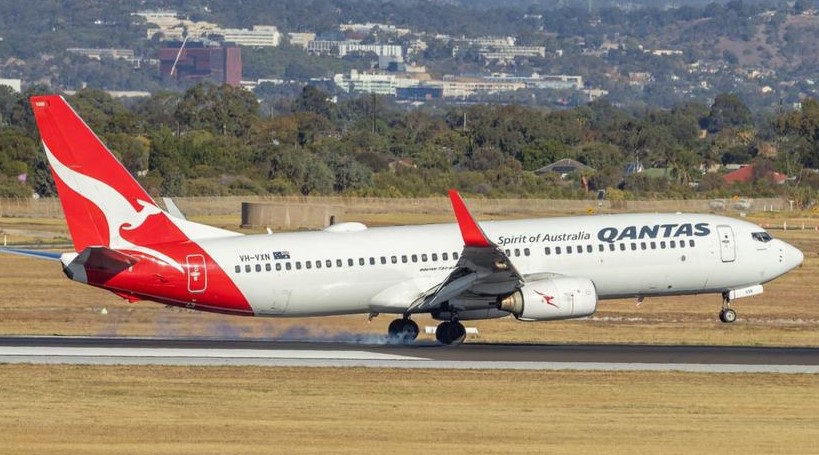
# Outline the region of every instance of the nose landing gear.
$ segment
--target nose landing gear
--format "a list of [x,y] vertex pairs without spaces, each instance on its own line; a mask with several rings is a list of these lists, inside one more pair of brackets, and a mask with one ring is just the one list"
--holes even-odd
[[728,293],[723,293],[723,302],[722,309],[719,313],[719,318],[721,322],[726,323],[732,323],[736,321],[737,317],[736,311],[730,308],[730,299]]

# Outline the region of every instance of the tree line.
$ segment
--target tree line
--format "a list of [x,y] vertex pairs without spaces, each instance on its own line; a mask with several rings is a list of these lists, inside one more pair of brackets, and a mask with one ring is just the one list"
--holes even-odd
[[[552,111],[544,108],[500,104],[438,105],[411,109],[388,98],[367,95],[337,100],[310,84],[288,102],[260,103],[252,93],[236,87],[199,84],[182,93],[162,92],[137,100],[118,100],[99,90],[84,89],[66,98],[151,194],[165,196],[277,194],[420,197],[444,194],[448,187],[488,197],[586,198],[603,188],[620,197],[686,198],[787,195],[807,203],[815,198],[819,177],[811,169],[819,168],[819,102],[805,99],[800,110],[784,111],[768,118],[755,118],[740,98],[731,94],[718,95],[711,105],[688,103],[669,109],[621,108],[602,99],[573,109]],[[47,87],[33,87],[21,94],[0,87],[0,197],[52,196],[55,190],[42,153],[28,102],[29,95],[47,92]],[[703,172],[717,165],[754,163],[758,171],[751,183],[728,186],[719,173]],[[539,168],[563,158],[572,158],[593,168],[580,174],[535,173]],[[784,185],[774,185],[769,173],[775,170],[794,177]],[[647,172],[624,175],[626,165],[639,163]]]

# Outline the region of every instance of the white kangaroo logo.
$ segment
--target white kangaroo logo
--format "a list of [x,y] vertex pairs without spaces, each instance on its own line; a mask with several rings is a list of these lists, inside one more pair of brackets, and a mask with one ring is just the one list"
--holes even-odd
[[49,147],[44,143],[45,152],[54,171],[66,185],[98,207],[107,220],[109,235],[109,248],[116,249],[125,249],[142,252],[155,257],[165,262],[181,272],[183,271],[182,266],[174,260],[166,255],[150,248],[134,244],[121,237],[119,229],[134,230],[140,227],[149,217],[163,212],[157,206],[150,202],[141,200],[136,201],[143,208],[138,211],[133,208],[130,202],[112,187],[103,182],[77,172],[61,163],[50,151]]

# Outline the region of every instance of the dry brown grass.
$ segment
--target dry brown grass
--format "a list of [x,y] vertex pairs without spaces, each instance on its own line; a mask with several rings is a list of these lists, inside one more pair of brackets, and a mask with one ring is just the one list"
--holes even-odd
[[39,366],[0,365],[0,452],[12,454],[61,454],[392,453],[552,453],[580,454],[687,453],[814,453],[819,436],[819,375],[759,375],[717,374],[488,371],[282,368]]

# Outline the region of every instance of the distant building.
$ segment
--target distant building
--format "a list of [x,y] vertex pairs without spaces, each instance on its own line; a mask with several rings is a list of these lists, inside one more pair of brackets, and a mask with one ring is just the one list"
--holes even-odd
[[334,79],[335,84],[344,91],[350,93],[371,93],[390,96],[395,96],[397,84],[395,75],[391,74],[363,73],[352,69],[349,75],[337,74]]
[[19,79],[0,79],[0,86],[6,86],[11,88],[14,92],[19,93],[21,90],[21,80]]
[[263,25],[256,25],[249,29],[244,29],[220,28],[213,31],[214,34],[221,35],[225,43],[233,43],[240,46],[259,47],[275,47],[279,46],[281,38],[281,34],[275,26]]
[[400,87],[396,88],[396,96],[398,99],[415,101],[425,101],[443,98],[443,88],[439,87],[423,86],[419,85],[414,87]]
[[137,62],[134,51],[131,49],[96,48],[69,48],[65,50],[68,52],[85,56],[95,60],[101,60],[102,58],[119,59],[123,59],[133,63]]
[[180,80],[211,80],[219,84],[226,84],[240,87],[242,73],[241,50],[236,46],[218,46],[209,41],[188,41],[184,46],[179,42],[169,42],[165,48],[160,49],[160,74],[164,77]]
[[315,40],[317,34],[315,33],[304,32],[306,33],[288,33],[289,41],[291,45],[301,47],[307,50],[308,43]]
[[[755,167],[752,163],[751,165],[743,166],[738,169],[724,175],[723,178],[728,184],[737,183],[748,183],[754,180]],[[788,178],[788,176],[774,171],[768,171],[766,177],[770,178],[771,181],[776,184],[783,184]]]

